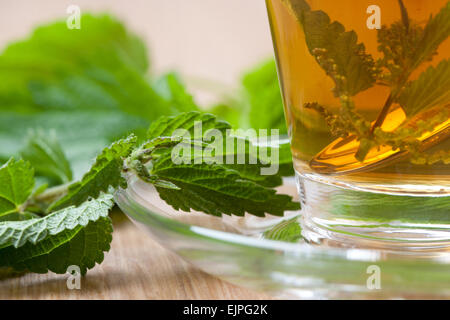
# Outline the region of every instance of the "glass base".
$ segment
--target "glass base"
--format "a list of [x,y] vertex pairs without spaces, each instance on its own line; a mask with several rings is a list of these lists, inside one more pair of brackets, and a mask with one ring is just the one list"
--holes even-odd
[[321,176],[316,179],[310,175],[306,177],[297,173],[296,179],[303,208],[302,224],[303,228],[303,235],[308,242],[321,245],[335,247],[375,249],[402,255],[413,255],[417,257],[449,257],[450,249],[450,196],[439,197],[383,194],[358,190],[354,188],[338,186],[326,182],[326,177]]

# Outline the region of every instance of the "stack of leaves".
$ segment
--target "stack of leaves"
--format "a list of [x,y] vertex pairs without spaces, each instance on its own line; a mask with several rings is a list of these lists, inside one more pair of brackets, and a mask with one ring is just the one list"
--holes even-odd
[[[111,240],[112,226],[108,214],[114,204],[110,190],[125,183],[121,175],[122,158],[128,156],[136,142],[134,137],[118,141],[102,152],[90,170],[81,181],[45,190],[45,185],[35,189],[35,170],[32,165],[34,159],[48,159],[47,162],[39,162],[38,166],[46,166],[50,169],[55,165],[51,161],[51,155],[58,151],[58,147],[39,148],[49,146],[48,140],[41,135],[37,149],[28,149],[28,155],[32,162],[21,160],[17,161],[12,158],[0,169],[0,235],[0,267],[11,267],[18,272],[23,270],[42,273],[50,270],[64,274],[69,265],[78,265],[84,274],[87,270],[103,260],[103,252],[108,251]],[[63,160],[68,161],[61,155]]]
[[[132,171],[145,181],[154,185],[162,198],[176,209],[188,211],[192,209],[218,216],[225,214],[243,215],[247,212],[259,216],[266,214],[282,215],[285,210],[295,210],[300,207],[289,196],[277,194],[274,188],[282,183],[282,176],[292,174],[291,154],[287,144],[279,147],[278,175],[264,176],[260,170],[271,165],[259,153],[251,155],[252,141],[244,137],[229,136],[230,124],[211,115],[198,113],[199,108],[176,74],[171,72],[154,79],[149,77],[149,66],[145,46],[139,38],[127,31],[119,21],[107,15],[95,16],[87,14],[82,16],[82,29],[68,30],[64,20],[37,28],[29,38],[9,45],[0,56],[0,146],[0,233],[0,271],[17,272],[28,271],[42,273],[49,271],[65,273],[69,265],[78,265],[83,274],[103,259],[112,239],[112,226],[108,214],[114,203],[112,195],[118,187],[126,188],[125,175]],[[247,107],[223,114],[227,118],[253,119],[245,127],[284,129],[283,111],[274,63],[273,61],[246,75],[244,82],[245,92],[237,94]],[[224,136],[223,142],[244,143],[244,150],[237,148],[209,156],[222,159],[222,163],[195,161],[197,154],[191,154],[193,163],[175,165],[171,158],[172,151],[180,145],[189,143],[206,152],[209,143],[192,140],[188,142],[172,137],[174,130],[182,128],[192,132],[195,121],[201,121],[204,131],[217,128]],[[226,163],[229,158],[255,157],[255,164]],[[266,146],[265,154],[270,154],[275,148]],[[255,112],[259,105],[267,112]]]
[[[116,142],[102,151],[91,168],[80,181],[59,185],[47,190],[45,185],[35,189],[35,172],[44,177],[66,181],[72,174],[66,165],[67,161],[53,135],[48,137],[41,133],[32,137],[22,152],[28,161],[10,159],[0,170],[0,267],[8,267],[15,271],[48,272],[65,273],[69,265],[78,265],[83,273],[103,260],[103,252],[109,250],[112,228],[108,213],[114,203],[111,195],[119,187],[126,188],[125,172],[133,172],[148,183],[154,184],[162,199],[176,209],[185,211],[196,210],[218,216],[223,214],[243,216],[246,212],[261,217],[267,213],[280,216],[287,210],[299,210],[299,204],[292,201],[291,197],[276,193],[274,188],[282,183],[280,175],[272,177],[261,176],[260,169],[271,164],[259,161],[255,164],[228,164],[224,161],[215,163],[197,162],[195,152],[189,155],[190,163],[175,164],[172,160],[173,150],[180,144],[200,146],[203,152],[208,146],[203,136],[183,140],[173,134],[179,129],[193,130],[196,123],[201,123],[204,130],[215,129],[223,133],[224,139],[245,139],[228,136],[230,125],[226,122],[217,120],[213,115],[190,111],[173,117],[163,117],[153,123],[148,132],[148,140],[138,146],[134,135]],[[212,155],[224,158],[230,156],[237,157],[237,149]],[[243,140],[247,148],[240,152],[247,153],[252,146],[250,140]],[[271,153],[274,147],[267,147]]]

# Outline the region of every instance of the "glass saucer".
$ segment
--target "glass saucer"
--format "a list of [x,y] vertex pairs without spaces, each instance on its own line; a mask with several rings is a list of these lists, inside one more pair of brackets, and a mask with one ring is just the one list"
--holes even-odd
[[[151,237],[165,247],[204,271],[234,284],[265,292],[275,297],[293,299],[450,299],[450,252],[444,252],[440,255],[422,259],[408,255],[397,255],[379,250],[371,250],[352,248],[336,248],[314,245],[303,242],[292,243],[263,239],[262,232],[286,218],[301,214],[301,212],[288,212],[284,218],[269,216],[262,218],[247,215],[243,217],[228,216],[214,217],[198,212],[184,212],[175,210],[161,199],[153,186],[143,182],[134,176],[129,176],[128,189],[120,189],[114,197],[120,208],[138,225],[148,231]],[[282,188],[284,193],[297,194],[295,183],[288,178]]]

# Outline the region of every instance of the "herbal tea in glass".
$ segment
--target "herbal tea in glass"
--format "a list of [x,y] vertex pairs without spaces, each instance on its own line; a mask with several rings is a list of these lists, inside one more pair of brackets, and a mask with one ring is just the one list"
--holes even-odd
[[308,241],[332,245],[381,248],[388,250],[429,255],[450,250],[450,0],[266,0],[267,4],[295,167],[304,209],[303,220],[303,234]]

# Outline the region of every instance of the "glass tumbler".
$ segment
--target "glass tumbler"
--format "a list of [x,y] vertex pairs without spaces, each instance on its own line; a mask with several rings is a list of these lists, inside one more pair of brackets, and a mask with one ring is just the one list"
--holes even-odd
[[266,0],[294,162],[298,186],[303,206],[303,236],[311,243],[333,246],[373,248],[422,257],[446,254],[450,253],[450,142],[450,0]]

